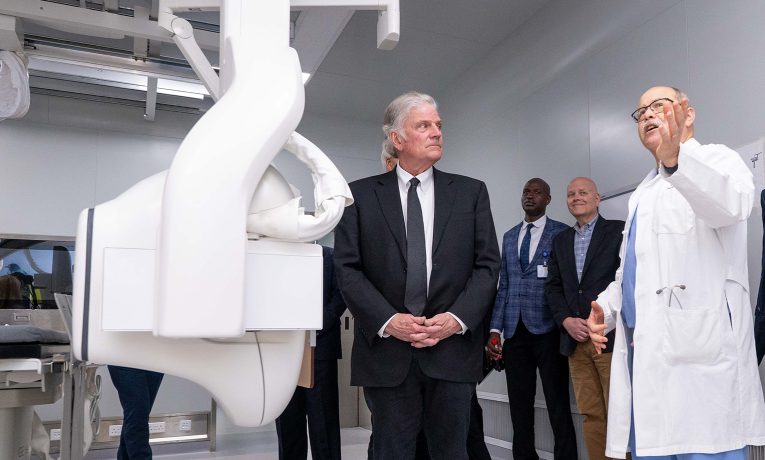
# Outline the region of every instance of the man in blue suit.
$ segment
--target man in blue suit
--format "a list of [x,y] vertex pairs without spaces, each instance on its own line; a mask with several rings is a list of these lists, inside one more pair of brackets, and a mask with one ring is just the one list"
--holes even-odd
[[[534,406],[536,390],[536,371],[538,367],[546,402],[547,409],[555,440],[554,460],[577,460],[576,438],[570,410],[568,361],[559,352],[559,331],[544,297],[544,287],[553,238],[567,228],[566,224],[546,218],[545,211],[551,200],[549,185],[542,179],[532,178],[523,187],[521,202],[525,215],[525,220],[508,231],[503,237],[503,252],[499,286],[493,310],[487,347],[494,358],[504,358],[513,432],[513,459],[518,460],[537,460],[534,437]],[[500,332],[506,340],[501,345]]]

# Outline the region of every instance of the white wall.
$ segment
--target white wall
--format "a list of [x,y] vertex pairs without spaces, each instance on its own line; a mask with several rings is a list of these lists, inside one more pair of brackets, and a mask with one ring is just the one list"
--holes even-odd
[[[696,134],[701,142],[723,142],[735,148],[765,135],[765,88],[762,77],[765,72],[765,42],[760,29],[765,20],[765,4],[760,0],[721,2],[714,0],[645,0],[638,2],[599,0],[552,1],[439,96],[445,127],[445,153],[439,167],[485,180],[489,189],[498,237],[524,217],[519,204],[521,187],[529,177],[542,177],[551,184],[553,199],[547,214],[554,219],[571,222],[564,200],[566,183],[579,174],[592,176],[604,194],[640,181],[652,166],[652,157],[640,144],[630,115],[642,91],[655,84],[671,84],[685,89],[697,111]],[[750,220],[750,278],[755,296],[759,281],[762,226],[758,209]],[[504,377],[492,375],[479,389],[486,392],[506,394]]]
[[[3,192],[0,202],[0,234],[74,236],[77,216],[81,210],[113,198],[141,179],[168,168],[182,139],[199,116],[159,110],[155,122],[144,122],[141,108],[34,94],[30,113],[21,120],[6,120],[0,124],[0,186]],[[379,173],[378,127],[364,122],[306,116],[298,130],[325,151],[349,180]],[[166,376],[153,411],[158,414],[210,410],[210,394],[196,384],[171,376]],[[314,208],[310,174],[295,158],[283,151],[274,162],[287,179],[304,192],[304,203],[309,211]],[[105,367],[99,370],[104,382],[101,410],[103,416],[120,416],[122,411]],[[255,431],[234,426],[220,410],[218,416],[218,432],[222,434]],[[44,421],[61,418],[61,403],[38,409]]]
[[0,201],[0,234],[74,236],[77,218],[81,210],[115,197],[134,183],[168,167],[182,138],[198,118],[191,115],[158,111],[156,124],[142,120],[143,111],[139,108],[110,104],[102,104],[67,98],[33,95],[30,113],[21,120],[7,120],[0,125],[0,182],[3,186],[4,199]]
[[[33,95],[31,112],[22,120],[7,120],[0,124],[0,181],[5,199],[0,200],[0,234],[75,236],[77,215],[81,210],[112,199],[141,179],[168,168],[182,139],[199,117],[192,115],[158,110],[155,123],[142,120],[143,109],[118,105],[97,103],[59,97]],[[318,145],[337,165],[348,181],[379,172],[379,126],[365,122],[306,115],[297,130]],[[287,152],[281,152],[274,162],[278,169],[303,192],[305,209],[314,210],[311,176],[306,168]]]

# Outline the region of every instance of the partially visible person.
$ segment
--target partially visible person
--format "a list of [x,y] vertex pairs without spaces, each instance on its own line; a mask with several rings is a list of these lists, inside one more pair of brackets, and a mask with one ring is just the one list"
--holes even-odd
[[[334,274],[333,257],[333,249],[323,246],[323,329],[317,332],[313,366],[314,372],[314,386],[310,388],[297,387],[289,403],[283,412],[276,420],[280,460],[306,460],[308,455],[308,440],[310,438],[311,456],[313,460],[340,460],[341,456],[337,360],[342,357],[340,330],[340,319],[346,308],[337,286]],[[306,435],[306,421],[308,425],[308,439]]]
[[21,294],[21,284],[17,278],[11,275],[0,276],[0,309],[8,309],[25,308],[22,303]]
[[27,273],[16,263],[10,263],[7,267],[10,276],[12,276],[18,280],[20,284],[20,298],[19,306],[14,308],[23,308],[27,309],[39,307],[39,303],[34,285],[34,276]]
[[152,452],[149,442],[150,435],[148,426],[151,410],[157,395],[164,374],[145,370],[109,365],[108,369],[112,382],[116,388],[123,412],[123,422],[117,456],[117,460],[152,460]]
[[609,346],[599,355],[589,339],[589,330],[585,321],[589,316],[591,303],[614,279],[620,261],[619,256],[624,221],[604,219],[599,213],[600,196],[595,181],[585,177],[576,177],[567,186],[567,207],[577,223],[559,233],[554,239],[548,265],[549,271],[545,286],[545,296],[560,332],[560,354],[568,357],[571,379],[578,408],[583,417],[583,432],[589,460],[605,460],[606,427],[611,360],[614,332],[609,332]]
[[424,429],[430,456],[435,459],[466,460],[471,401],[475,385],[482,375],[482,323],[494,297],[499,266],[499,254],[487,189],[482,182],[468,177],[441,172],[433,167],[442,155],[442,124],[435,100],[428,95],[411,92],[396,98],[385,111],[383,129],[386,135],[386,147],[398,154],[398,167],[388,173],[359,180],[350,185],[356,202],[346,209],[336,231],[335,260],[339,286],[355,321],[351,384],[362,387],[373,417],[374,455],[376,460],[410,460],[415,458],[417,434]]
[[592,343],[601,350],[609,340],[602,333],[616,328],[612,360],[606,455],[623,459],[629,449],[634,459],[723,460],[746,460],[748,445],[765,445],[765,404],[755,356],[747,264],[747,223],[755,198],[753,176],[738,153],[721,144],[702,144],[694,138],[695,111],[686,95],[676,87],[656,86],[643,93],[632,116],[641,142],[654,158],[654,166],[630,197],[620,266],[615,279],[593,304],[588,323]]
[[381,155],[381,163],[384,171],[388,172],[393,170],[396,166],[398,162],[397,157],[383,149]]
[[[494,304],[487,347],[494,357],[501,355],[504,360],[513,435],[512,451],[514,460],[537,460],[538,456],[535,448],[534,409],[538,368],[542,384],[549,418],[554,436],[554,460],[577,460],[576,438],[570,409],[568,361],[559,352],[559,331],[544,297],[544,284],[548,274],[548,265],[553,237],[568,227],[562,223],[548,218],[545,213],[551,199],[549,184],[539,178],[532,178],[524,185],[521,196],[521,204],[525,214],[523,221],[504,234],[502,260],[499,286]],[[500,339],[500,332],[504,335],[504,345]]]

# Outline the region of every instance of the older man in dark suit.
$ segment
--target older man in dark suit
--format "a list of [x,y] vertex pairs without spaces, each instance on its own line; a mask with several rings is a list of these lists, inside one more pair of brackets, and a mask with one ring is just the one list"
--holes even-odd
[[560,353],[569,358],[569,366],[577,405],[584,418],[583,428],[585,441],[590,460],[605,460],[606,425],[612,349],[614,332],[609,333],[607,354],[598,354],[589,339],[589,330],[586,324],[591,308],[591,302],[613,281],[620,262],[619,251],[625,222],[620,220],[607,220],[600,216],[598,210],[600,199],[596,184],[590,178],[578,177],[570,182],[567,189],[567,203],[569,211],[576,220],[576,225],[568,228],[555,237],[549,263],[549,274],[545,287],[546,298],[560,331]]
[[[533,178],[526,183],[522,192],[521,203],[525,213],[525,220],[506,232],[503,239],[503,254],[499,288],[494,305],[487,348],[497,356],[501,355],[504,360],[513,432],[513,459],[518,460],[537,460],[534,432],[534,409],[537,368],[542,382],[548,414],[555,438],[554,460],[577,460],[577,451],[575,433],[571,416],[568,386],[568,362],[559,353],[559,334],[550,310],[544,299],[544,286],[553,237],[566,228],[566,224],[547,218],[545,211],[551,200],[549,185],[543,179]],[[505,343],[500,346],[500,332],[504,333]]]
[[473,388],[482,375],[483,321],[495,294],[499,265],[499,254],[487,190],[484,184],[477,180],[436,170],[433,166],[442,156],[441,120],[433,97],[418,93],[407,93],[395,99],[386,109],[383,128],[386,137],[384,148],[398,157],[398,166],[390,172],[351,183],[355,203],[347,209],[336,231],[335,261],[340,289],[355,320],[351,384],[362,386],[374,420],[374,456],[376,460],[408,460],[414,458],[417,434],[423,426],[432,459],[467,459],[466,446]]

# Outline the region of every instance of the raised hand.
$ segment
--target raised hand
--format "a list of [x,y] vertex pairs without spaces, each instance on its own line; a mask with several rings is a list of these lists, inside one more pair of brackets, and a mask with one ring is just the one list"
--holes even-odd
[[673,167],[677,165],[678,161],[680,143],[683,141],[683,131],[688,115],[688,99],[684,98],[680,101],[676,101],[671,104],[665,103],[662,107],[664,118],[658,129],[661,137],[661,142],[656,151],[656,157],[664,166]]

